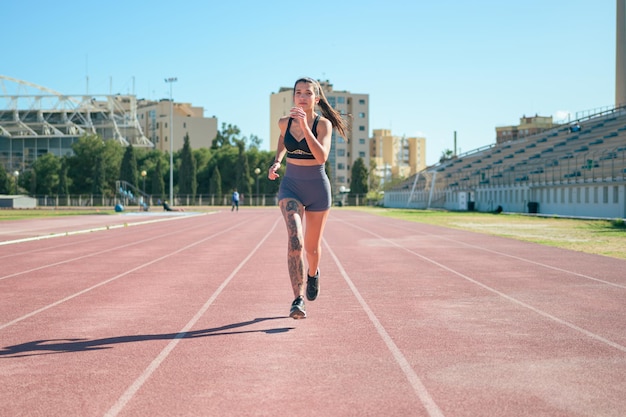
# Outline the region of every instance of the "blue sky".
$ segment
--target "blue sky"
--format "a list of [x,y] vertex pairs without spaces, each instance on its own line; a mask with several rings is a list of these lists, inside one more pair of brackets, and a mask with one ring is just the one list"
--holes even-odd
[[427,140],[427,164],[435,163],[446,148],[453,149],[453,131],[457,132],[458,146],[463,153],[495,142],[495,127],[516,124],[523,115],[562,116],[614,104],[615,64],[615,1],[561,0],[504,1],[500,0],[420,0],[287,2],[283,1],[220,1],[194,0],[175,2],[133,0],[98,2],[36,0],[27,2],[4,1],[0,9],[3,37],[0,74],[35,83],[67,94],[85,94],[88,75],[90,94],[133,93],[141,98],[156,99],[169,97],[169,88],[163,78],[175,76],[179,79],[173,86],[173,99],[204,107],[206,116],[217,116],[219,125],[224,122],[237,125],[245,136],[253,134],[263,139],[263,149],[269,149],[269,95],[283,86],[291,86],[300,75],[331,81],[335,89],[370,95],[370,129],[391,129],[394,136],[425,136]]

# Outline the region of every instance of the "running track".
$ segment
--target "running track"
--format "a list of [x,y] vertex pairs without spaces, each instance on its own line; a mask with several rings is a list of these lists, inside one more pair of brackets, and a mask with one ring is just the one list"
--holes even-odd
[[468,416],[624,417],[626,413],[626,262],[479,234],[396,220],[345,209],[332,210],[324,237],[320,298],[307,304],[308,319],[296,321],[287,317],[292,296],[286,269],[286,232],[278,208],[242,209],[236,214],[227,210],[206,214],[87,216],[0,224],[0,416]]

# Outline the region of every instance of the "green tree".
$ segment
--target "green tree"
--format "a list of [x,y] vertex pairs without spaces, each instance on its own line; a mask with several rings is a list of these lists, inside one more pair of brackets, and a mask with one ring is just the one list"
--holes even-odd
[[163,158],[159,156],[156,160],[155,168],[152,174],[152,186],[151,188],[153,196],[156,196],[162,200],[165,199],[165,190],[164,171],[163,166],[164,168]]
[[350,190],[350,195],[362,195],[367,194],[368,190],[368,171],[362,158],[358,158],[354,163],[352,167],[351,173]]
[[196,166],[196,161],[193,155],[190,145],[190,140],[187,133],[184,138],[184,144],[182,149],[180,158],[181,162],[180,166],[178,179],[179,183],[179,193],[183,195],[191,195],[194,202],[197,189]]
[[106,195],[106,172],[104,158],[102,155],[96,155],[95,159],[95,163],[93,173],[92,190],[92,194],[97,195]]
[[7,172],[2,164],[0,164],[0,194],[11,194],[13,180]]
[[209,184],[209,195],[215,195],[218,202],[220,202],[222,197],[222,181],[220,172],[219,167],[215,165],[212,176],[211,176]]
[[454,156],[454,151],[453,151],[450,149],[444,149],[446,150],[442,151],[442,154],[440,158],[440,162],[444,162],[444,161],[452,159]]
[[213,153],[210,149],[205,148],[193,149],[193,155],[196,162],[196,171],[197,185],[196,194],[209,194],[209,183],[212,171],[210,171],[211,165],[211,161]]
[[231,146],[234,144],[234,140],[238,138],[240,134],[240,130],[237,126],[229,124],[222,123],[222,129],[217,133],[216,137],[213,141],[211,149],[215,150],[221,148],[225,146]]
[[237,187],[236,179],[238,152],[237,148],[230,146],[219,148],[216,152],[215,152],[209,164],[210,173],[213,173],[216,166],[219,168],[221,179],[221,184],[222,190],[228,190]]
[[34,194],[39,195],[55,195],[59,189],[60,173],[62,165],[60,158],[51,153],[46,153],[37,159],[33,164],[33,169],[35,180],[36,178],[35,185]]
[[119,176],[119,179],[127,182],[137,188],[138,188],[138,170],[137,161],[132,144],[129,144],[126,148],[124,154],[121,164]]
[[[70,192],[73,194],[88,194],[93,193],[94,188],[98,189],[102,189],[105,195],[112,195],[115,185],[115,181],[119,179],[121,159],[124,151],[121,145],[117,142],[113,140],[103,141],[98,135],[87,135],[80,138],[72,146],[74,154],[69,160],[68,175],[70,179]],[[97,179],[102,182],[103,186],[99,185],[95,187],[94,182]],[[103,172],[96,175],[96,167]],[[95,161],[100,158],[100,163]]]
[[248,137],[249,144],[249,148],[252,149],[260,149],[260,146],[262,142],[262,139],[255,135],[251,134],[249,138]]
[[59,171],[59,182],[57,191],[58,195],[64,195],[69,196],[69,180],[68,176],[69,162],[67,157],[63,157],[61,161],[61,167]]
[[13,189],[13,181],[14,181],[10,174],[8,173],[2,164],[0,164],[0,194],[10,194]]
[[235,144],[236,144],[238,151],[237,159],[236,164],[236,170],[235,174],[236,180],[235,184],[240,194],[242,194],[245,196],[251,196],[251,185],[253,180],[251,178],[247,155],[245,151],[245,141],[241,140],[236,140]]
[[380,177],[376,174],[377,166],[376,162],[373,157],[370,160],[370,164],[369,168],[368,175],[369,180],[368,185],[370,191],[375,190],[379,190],[380,186]]
[[[273,163],[275,155],[275,151],[262,151],[255,147],[251,147],[246,153],[250,169],[250,175],[252,176],[253,186],[256,187],[256,181],[257,175],[253,172],[257,168],[261,169],[258,176],[259,184],[259,195],[276,194],[281,181],[272,181],[267,178],[268,167]],[[279,175],[284,174],[284,166],[279,171]]]

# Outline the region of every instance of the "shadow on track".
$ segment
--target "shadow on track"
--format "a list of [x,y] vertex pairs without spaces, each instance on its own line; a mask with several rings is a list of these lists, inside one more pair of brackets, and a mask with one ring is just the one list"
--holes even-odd
[[5,347],[0,350],[0,358],[12,358],[60,353],[82,352],[96,350],[109,349],[117,344],[159,340],[188,339],[213,336],[220,336],[253,333],[264,333],[269,334],[286,333],[295,327],[283,327],[266,329],[230,331],[239,328],[270,320],[286,319],[290,317],[273,317],[257,318],[248,321],[207,329],[176,333],[122,336],[90,340],[77,338],[63,339],[38,340]]

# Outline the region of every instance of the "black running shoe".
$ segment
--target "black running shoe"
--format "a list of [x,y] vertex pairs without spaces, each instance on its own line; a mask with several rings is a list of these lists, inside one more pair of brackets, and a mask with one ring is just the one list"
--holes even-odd
[[298,296],[293,302],[291,306],[290,315],[291,318],[296,319],[302,319],[306,318],[306,313],[304,300],[303,300],[302,296]]
[[319,268],[314,276],[309,276],[307,273],[307,283],[306,294],[307,300],[312,301],[316,299],[319,293]]

